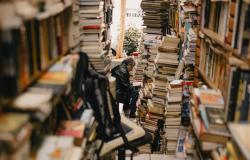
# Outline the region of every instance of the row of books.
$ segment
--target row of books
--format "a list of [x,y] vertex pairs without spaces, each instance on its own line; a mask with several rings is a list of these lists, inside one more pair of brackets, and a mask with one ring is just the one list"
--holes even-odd
[[[85,149],[86,145],[90,145],[95,137],[97,124],[95,121],[92,110],[84,110],[79,120],[63,120],[58,117],[64,117],[64,111],[67,118],[71,118],[70,110],[79,110],[83,105],[83,99],[76,99],[69,104],[63,100],[58,100],[62,103],[58,103],[57,99],[65,95],[69,97],[71,96],[71,84],[79,57],[77,55],[71,54],[62,58],[56,63],[34,84],[16,98],[10,106],[9,108],[5,109],[5,112],[0,114],[0,141],[1,145],[0,150],[1,157],[5,157],[2,159],[29,159],[33,158],[46,160],[51,158],[58,159],[65,159],[79,160],[86,155],[92,156],[95,154],[85,153],[89,151]],[[53,114],[58,111],[57,116]],[[70,106],[73,108],[68,108]]]
[[[248,80],[249,72],[249,68],[248,64],[235,57],[231,57],[227,58],[222,55],[227,53],[226,51],[212,44],[211,43],[210,39],[206,38],[201,40],[201,50],[207,53],[206,54],[202,54],[200,58],[200,64],[199,68],[201,73],[199,74],[203,74],[213,88],[217,88],[221,90],[225,101],[225,118],[231,121],[248,121],[249,111],[248,103],[247,98],[247,90],[245,90],[249,84]],[[245,97],[241,96],[243,93]]]
[[217,41],[222,44],[226,47],[232,49],[236,49],[235,54],[244,59],[249,60],[249,50],[248,52],[249,44],[249,37],[247,36],[249,27],[248,19],[246,18],[249,13],[249,3],[245,1],[226,1],[220,2],[222,1],[216,2],[204,1],[202,5],[206,8],[202,16],[203,21],[202,24],[202,28],[204,33],[209,34],[213,37],[216,36]]
[[2,17],[0,19],[1,23],[0,52],[1,57],[0,64],[1,68],[0,77],[0,92],[1,97],[6,97],[10,98],[15,96],[26,87],[32,81],[55,60],[62,55],[68,52],[71,44],[70,43],[72,38],[69,34],[70,32],[72,3],[69,1],[60,2],[62,1],[42,3],[43,2],[34,5],[29,1],[17,1],[5,3],[1,2],[0,7]]

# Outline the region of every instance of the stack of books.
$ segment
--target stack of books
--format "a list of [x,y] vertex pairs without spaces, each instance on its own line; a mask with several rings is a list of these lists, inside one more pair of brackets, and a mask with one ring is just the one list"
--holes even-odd
[[211,151],[215,149],[220,145],[226,145],[227,142],[230,136],[228,129],[224,120],[224,101],[220,91],[219,90],[209,89],[202,89],[194,88],[192,94],[193,107],[192,108],[192,123],[194,131],[199,143],[197,145],[199,144],[202,151]]
[[170,81],[175,80],[175,75],[178,67],[179,61],[178,62],[179,54],[178,56],[179,47],[178,47],[180,40],[179,38],[165,37],[161,45],[158,49],[158,53],[155,62],[156,69],[155,76],[158,77],[165,77]]
[[144,29],[144,33],[157,34],[162,35],[166,35],[166,31],[168,24],[167,24],[169,16],[168,13],[168,7],[169,3],[165,1],[161,0],[154,1],[142,0],[141,7],[145,13],[145,16],[143,17],[144,23],[144,25],[148,28]]
[[155,66],[154,62],[158,52],[158,47],[153,47],[148,49],[148,54],[149,58],[148,59],[147,74],[148,76],[153,77],[154,72],[155,70]]
[[72,9],[73,14],[72,17],[73,24],[71,29],[72,39],[70,42],[70,45],[72,49],[77,48],[77,47],[80,43],[81,31],[79,24],[80,19],[79,12],[79,7],[80,9],[78,2],[78,0],[73,0]]
[[148,108],[148,112],[146,118],[145,117],[145,122],[143,124],[144,128],[151,133],[154,134],[158,128],[158,124],[157,124],[159,120],[163,120],[164,118],[164,108],[154,107],[154,106],[151,100],[149,99],[147,103]]
[[194,80],[195,76],[194,74],[195,66],[191,64],[192,65],[186,65],[184,69],[184,73],[183,80],[185,80],[185,82],[190,82],[191,84]]
[[188,31],[187,36],[187,44],[186,44],[187,46],[185,58],[185,63],[189,65],[194,65],[195,63],[195,56],[197,39],[197,35],[194,30],[195,29],[190,28]]
[[144,77],[145,72],[144,74],[144,72],[147,64],[145,62],[143,59],[139,58],[137,61],[137,64],[135,68],[135,72],[133,82],[141,82],[142,84]]
[[111,62],[109,54],[109,50],[106,50],[106,45],[105,40],[104,33],[106,29],[105,19],[104,8],[105,10],[105,5],[103,1],[101,0],[79,0],[80,10],[80,26],[82,30],[81,46],[81,50],[85,52],[86,52],[89,57],[90,62],[92,63],[95,69],[99,72],[106,74],[110,69],[110,62]]
[[182,80],[175,80],[170,83],[170,90],[168,96],[168,101],[166,109],[165,129],[165,139],[167,144],[166,149],[167,154],[175,154],[176,149],[179,136],[179,130],[181,123],[181,112],[182,92]]
[[143,38],[144,50],[144,56],[145,54],[148,58],[147,57],[148,63],[146,71],[146,75],[150,77],[153,77],[154,69],[155,68],[154,65],[155,58],[157,54],[158,51],[157,46],[159,46],[162,42],[162,37],[161,35],[153,34],[145,34]]

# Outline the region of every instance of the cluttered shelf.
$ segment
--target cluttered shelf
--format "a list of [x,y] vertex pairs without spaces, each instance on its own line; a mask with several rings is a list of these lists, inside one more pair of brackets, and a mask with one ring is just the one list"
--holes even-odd
[[200,70],[202,69],[198,68],[197,69],[199,73],[199,74],[202,78],[207,84],[210,88],[216,89],[217,87],[212,81],[207,78],[207,76],[203,73],[204,72]]
[[215,32],[209,29],[205,28],[201,28],[201,33],[203,33],[208,37],[213,40],[218,44],[224,48],[229,51],[232,51],[233,50],[232,47],[224,42],[223,37],[222,39],[220,35]]
[[49,69],[53,67],[58,61],[68,54],[69,54],[69,52],[65,52],[67,53],[63,54],[56,58],[50,61],[48,65],[41,71],[33,76],[29,83],[21,90],[20,91],[16,96],[11,98],[7,98],[1,99],[1,104],[0,104],[3,110],[6,108],[4,107],[12,107],[14,102],[17,97],[26,91],[40,79],[41,79],[41,77],[47,73],[48,73]]

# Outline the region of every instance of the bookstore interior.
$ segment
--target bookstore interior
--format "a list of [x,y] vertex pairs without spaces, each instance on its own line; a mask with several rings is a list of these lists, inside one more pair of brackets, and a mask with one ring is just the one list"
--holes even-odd
[[[141,0],[143,26],[140,33],[138,47],[134,47],[134,51],[125,53],[124,6],[127,0],[0,0],[0,160],[123,160],[127,159],[148,160],[250,160],[250,91],[250,0]],[[121,1],[119,45],[117,50],[112,47],[112,26],[115,6],[114,1]],[[136,113],[131,114],[134,108]]]

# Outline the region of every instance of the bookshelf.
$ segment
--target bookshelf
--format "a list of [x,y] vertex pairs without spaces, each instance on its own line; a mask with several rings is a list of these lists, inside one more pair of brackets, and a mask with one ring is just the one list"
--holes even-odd
[[225,43],[224,43],[223,39],[219,38],[218,34],[209,29],[204,28],[202,29],[201,30],[202,34],[203,33],[208,37],[214,41],[218,44],[222,46],[224,48],[229,51],[232,51],[233,49],[232,47]]
[[209,87],[215,89],[217,88],[217,86],[207,78],[207,76],[202,72],[204,71],[200,71],[202,70],[198,68],[198,70],[199,74],[206,83],[206,85],[207,83]]
[[[21,43],[18,45],[16,50],[0,50],[7,53],[12,52],[12,57],[4,57],[6,55],[2,54],[0,55],[4,56],[0,58],[3,60],[1,63],[7,72],[13,64],[15,68],[16,79],[13,79],[12,84],[9,84],[17,87],[12,91],[8,91],[10,95],[3,95],[4,97],[9,98],[13,97],[27,88],[31,84],[58,59],[69,51],[69,43],[68,45],[69,37],[68,31],[69,32],[71,5],[70,1],[68,1],[57,3],[46,4],[46,6],[42,3],[37,4],[37,7],[42,7],[43,11],[39,12],[31,12],[38,9],[34,6],[33,6],[26,1],[22,2],[15,2],[17,15],[13,15],[14,10],[15,12],[14,4],[10,3],[6,3],[5,5],[1,4],[2,10],[3,12],[9,10],[6,15],[2,19],[3,24],[6,24],[8,28],[6,32],[12,31],[12,37],[19,36],[14,39],[9,44],[15,44],[18,40]],[[10,17],[16,18],[16,22],[20,22],[19,26],[9,26],[8,18],[12,18]],[[5,90],[4,87],[9,87],[4,79],[12,76],[1,74],[2,79],[1,84],[4,84],[1,89]],[[25,13],[19,12],[21,7],[28,7],[32,10]],[[17,62],[10,65],[10,66],[4,66],[4,61],[11,61]],[[4,37],[2,37],[2,44],[4,44]],[[13,27],[17,27],[15,32]],[[14,54],[18,54],[15,58]],[[4,49],[4,46],[1,47]]]
[[[61,148],[60,153],[66,154],[66,159],[71,159],[71,154],[76,159],[81,159],[86,156],[91,159],[95,156],[95,150],[99,149],[99,142],[96,141],[96,135],[97,123],[92,110],[87,110],[82,98],[75,95],[74,86],[76,69],[79,58],[78,52],[81,45],[82,28],[80,21],[80,9],[78,0],[65,0],[35,1],[26,0],[22,1],[0,1],[0,64],[1,68],[0,73],[0,126],[6,121],[7,127],[12,127],[11,125],[15,124],[14,128],[10,128],[11,131],[6,132],[5,128],[0,127],[0,151],[0,156],[9,159],[47,159],[43,156],[49,155],[52,150],[53,157],[61,158],[57,153],[59,145],[64,143],[66,148]],[[101,44],[106,51],[104,55],[109,55],[110,43],[110,25],[112,22],[112,2],[109,0],[101,1],[105,6],[102,11],[104,27],[101,34],[103,37]],[[71,125],[81,128],[79,131],[68,132],[63,130],[63,126],[69,129]],[[88,152],[85,148],[91,148],[92,152]],[[72,134],[67,138],[62,135]],[[11,138],[6,140],[6,135]],[[55,140],[59,144],[54,144]],[[14,141],[18,137],[18,141]]]
[[[240,142],[240,135],[236,136],[236,132],[240,130],[244,132],[240,127],[232,129],[231,123],[245,123],[249,124],[249,104],[247,97],[248,93],[244,91],[248,88],[245,87],[249,85],[249,70],[250,72],[249,53],[247,50],[249,46],[248,36],[242,36],[248,34],[249,25],[247,25],[248,20],[244,17],[249,14],[249,3],[243,0],[241,1],[228,0],[222,1],[206,0],[201,2],[200,14],[201,18],[200,20],[201,24],[198,31],[199,35],[199,39],[197,43],[198,48],[196,54],[196,59],[195,63],[197,72],[207,85],[209,89],[205,92],[209,93],[211,90],[220,92],[224,102],[223,109],[223,114],[219,115],[224,122],[224,126],[229,128],[228,132],[232,137],[230,143],[226,143],[213,149],[212,159],[215,159],[214,154],[221,159],[226,158],[240,158],[246,157],[246,150],[242,149],[242,142]],[[200,102],[193,97],[193,101],[198,102],[198,108],[197,104],[193,106],[198,112],[196,116],[200,119],[200,121],[206,125],[211,123],[209,119],[205,119],[210,113],[202,111],[203,105],[199,104],[202,100]],[[214,128],[206,127],[204,128],[213,130]],[[198,141],[205,141],[204,140],[198,138]],[[216,109],[217,105],[211,105]],[[238,153],[236,157],[232,153]],[[197,91],[193,91],[194,95]],[[205,88],[200,88],[201,90]]]

